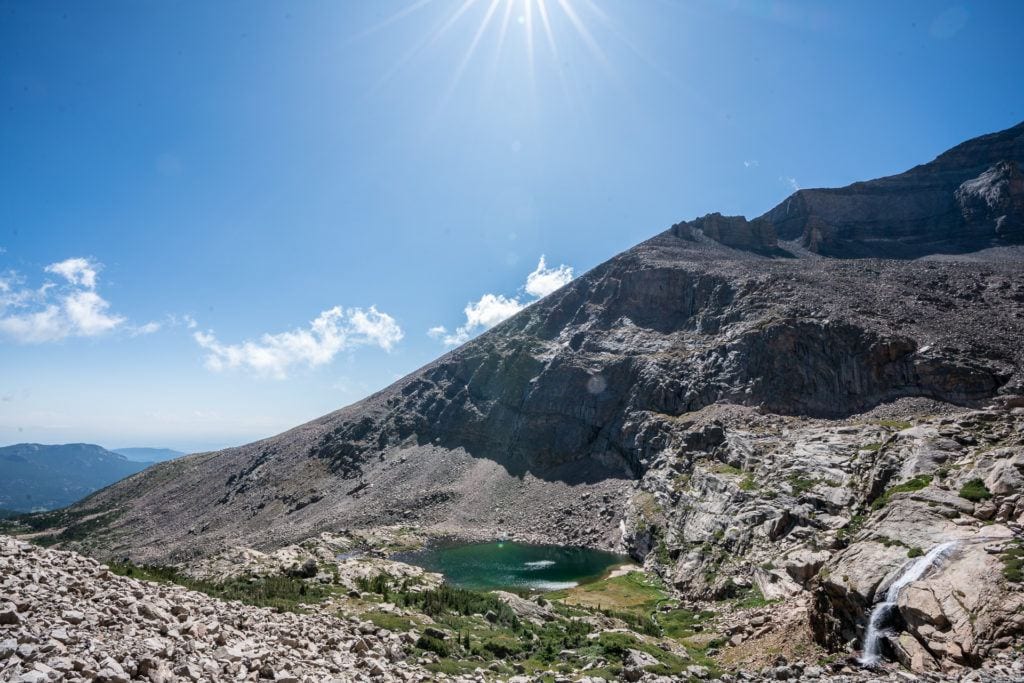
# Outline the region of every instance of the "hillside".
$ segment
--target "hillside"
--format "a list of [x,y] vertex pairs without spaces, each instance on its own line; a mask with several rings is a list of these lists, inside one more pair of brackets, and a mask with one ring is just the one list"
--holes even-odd
[[948,541],[957,548],[935,580],[903,613],[906,642],[894,636],[887,653],[919,671],[973,666],[1020,641],[1022,594],[1012,567],[1024,517],[1024,281],[1022,277],[1024,125],[969,141],[906,173],[839,189],[799,191],[757,220],[711,214],[676,226],[613,258],[481,336],[362,401],[259,443],[162,463],[94,495],[71,510],[69,530],[52,541],[73,541],[76,519],[88,518],[89,536],[74,546],[95,554],[186,564],[235,544],[270,550],[325,532],[403,523],[435,533],[484,538],[507,532],[526,539],[621,549],[633,555],[687,599],[714,601],[754,585],[768,598],[809,603],[808,625],[819,642],[841,651],[863,640],[871,607],[913,559]]
[[17,444],[0,448],[0,509],[24,512],[55,509],[67,506],[103,487],[144,469],[148,463],[133,462],[121,455],[91,444],[44,445],[40,444]]

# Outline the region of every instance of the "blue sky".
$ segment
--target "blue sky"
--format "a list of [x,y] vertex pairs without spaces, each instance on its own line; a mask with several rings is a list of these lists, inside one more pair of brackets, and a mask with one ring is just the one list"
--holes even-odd
[[1015,125],[1024,117],[1017,47],[1024,22],[1024,3],[557,0],[379,0],[372,2],[269,3],[261,2],[0,2],[0,443],[90,441],[113,447],[144,445],[204,450],[267,436],[352,402],[416,368],[564,281],[680,220],[712,211],[758,215],[799,187],[838,185],[903,170],[966,138]]

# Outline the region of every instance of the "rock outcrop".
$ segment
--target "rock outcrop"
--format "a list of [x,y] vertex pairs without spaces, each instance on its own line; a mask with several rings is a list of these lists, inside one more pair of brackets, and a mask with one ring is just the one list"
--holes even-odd
[[744,216],[724,216],[719,213],[712,213],[692,221],[677,224],[671,227],[672,233],[681,238],[691,240],[696,239],[699,234],[728,247],[764,254],[784,253],[779,250],[777,237],[774,227],[769,221],[761,219],[749,221]]
[[832,257],[906,258],[938,253],[967,253],[988,247],[1022,243],[1020,164],[1024,164],[1024,124],[962,143],[932,161],[897,175],[851,185],[843,188],[799,190],[759,219],[772,223],[781,240],[796,240],[812,251]]

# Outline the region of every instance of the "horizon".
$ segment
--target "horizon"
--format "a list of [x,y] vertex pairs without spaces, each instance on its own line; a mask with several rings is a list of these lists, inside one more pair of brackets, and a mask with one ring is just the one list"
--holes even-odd
[[1024,97],[1005,49],[1024,16],[1021,3],[822,6],[801,2],[669,3],[490,1],[408,0],[355,6],[191,5],[193,12],[116,2],[100,11],[73,5],[0,6],[0,91],[6,104],[0,146],[7,163],[0,170],[0,443],[113,443],[196,452],[238,445],[279,433],[360,400],[399,379],[624,250],[684,220],[712,212],[758,217],[801,187],[835,187],[905,171],[970,138],[1012,127],[1024,121]]

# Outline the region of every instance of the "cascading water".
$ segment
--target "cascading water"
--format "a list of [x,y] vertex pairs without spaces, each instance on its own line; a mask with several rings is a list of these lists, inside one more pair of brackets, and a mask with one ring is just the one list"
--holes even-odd
[[863,652],[858,662],[863,666],[869,667],[877,665],[881,658],[880,652],[881,640],[883,636],[889,635],[889,631],[883,627],[896,603],[902,588],[911,583],[918,580],[933,566],[948,554],[956,545],[958,541],[949,541],[934,547],[929,552],[908,565],[904,571],[889,587],[883,600],[875,605],[871,612],[864,639]]

